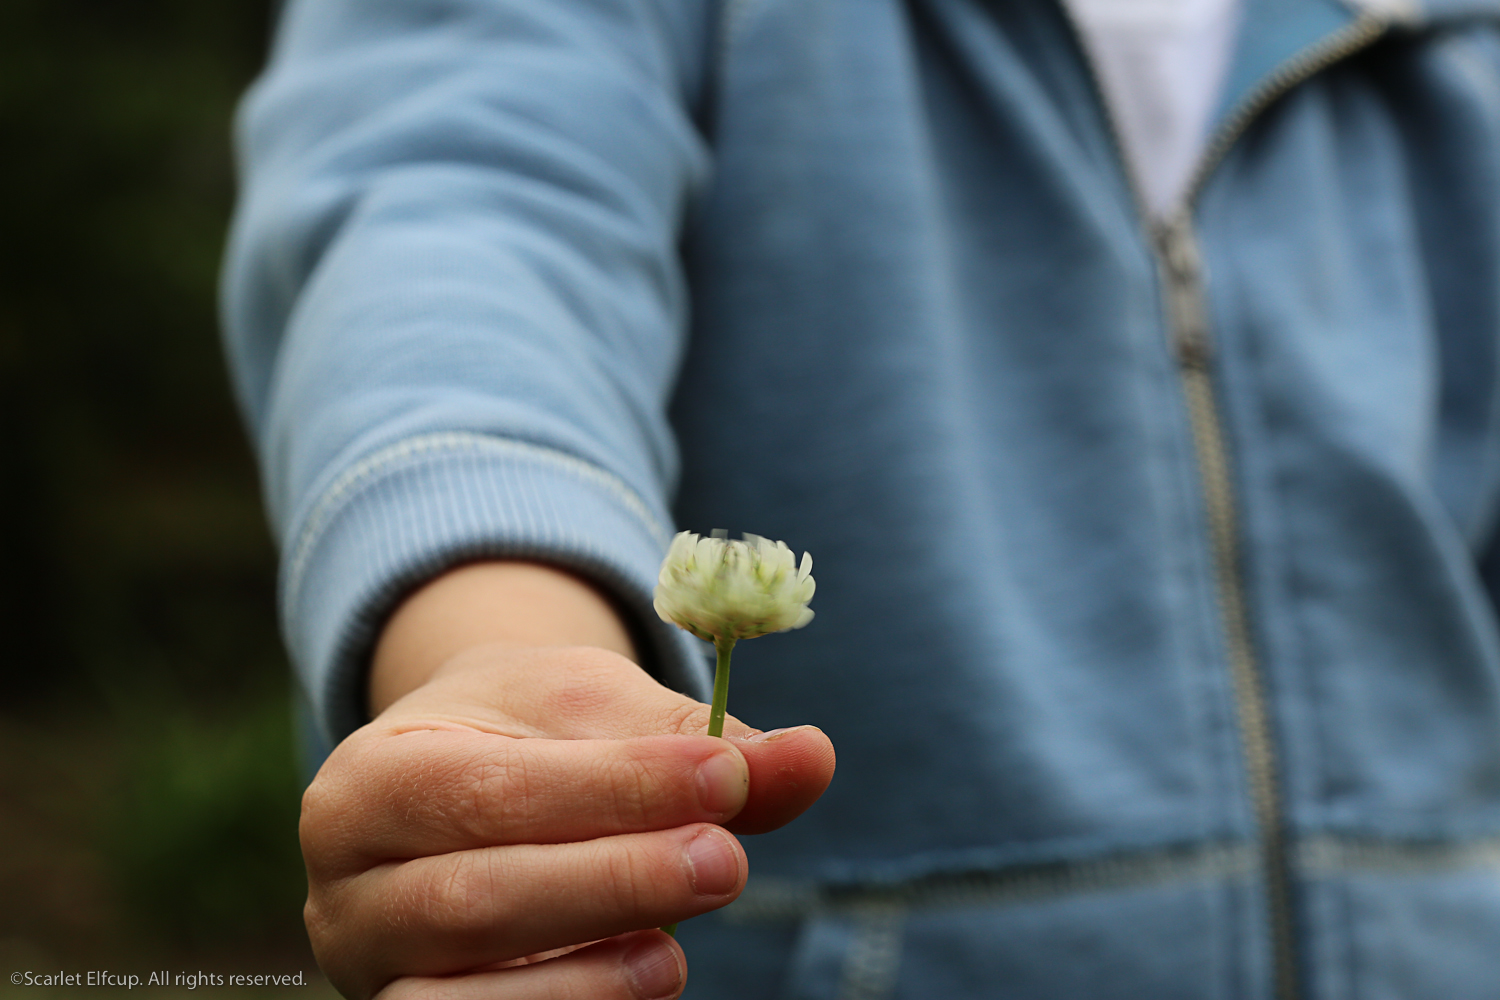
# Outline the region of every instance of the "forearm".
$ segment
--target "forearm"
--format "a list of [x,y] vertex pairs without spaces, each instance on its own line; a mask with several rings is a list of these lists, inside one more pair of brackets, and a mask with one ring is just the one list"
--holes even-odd
[[[639,629],[634,637],[655,678],[674,689],[703,694],[705,671],[690,643],[651,616],[650,591],[672,527],[667,498],[677,459],[667,409],[686,334],[686,282],[678,252],[681,222],[708,176],[708,150],[693,113],[717,5],[604,0],[472,0],[377,4],[346,0],[288,2],[274,60],[245,105],[239,122],[245,191],[226,265],[226,332],[240,396],[266,469],[268,505],[284,552],[282,599],[287,644],[326,736],[335,744],[368,720],[371,657],[382,623],[409,588],[462,561],[524,558],[567,567],[605,590]],[[412,660],[414,677],[424,677],[441,650]],[[471,622],[494,616],[497,602],[485,599]],[[390,696],[382,680],[375,708]]]
[[458,654],[482,644],[503,643],[526,646],[589,646],[610,650],[633,660],[638,658],[628,630],[607,598],[575,575],[537,563],[505,561],[470,564],[450,571],[415,592],[400,605],[381,634],[374,653],[369,686],[371,714],[378,714],[396,700],[428,681]]

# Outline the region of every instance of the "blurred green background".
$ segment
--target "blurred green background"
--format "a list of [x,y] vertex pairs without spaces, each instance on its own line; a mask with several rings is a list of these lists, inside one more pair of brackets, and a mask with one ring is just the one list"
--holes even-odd
[[299,918],[305,889],[295,833],[300,783],[290,718],[290,688],[274,619],[275,557],[267,537],[252,460],[229,394],[216,332],[215,285],[233,191],[229,134],[234,105],[264,59],[273,0],[5,0],[0,5],[0,256],[0,425],[9,433],[3,458],[0,671],[0,988],[18,996],[69,995],[69,991],[4,986],[14,970],[315,972]]

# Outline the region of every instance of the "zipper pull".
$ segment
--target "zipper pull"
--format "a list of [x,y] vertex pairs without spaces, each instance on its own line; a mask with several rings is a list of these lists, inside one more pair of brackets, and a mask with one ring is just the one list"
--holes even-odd
[[1158,225],[1155,232],[1159,261],[1165,273],[1166,302],[1173,348],[1181,367],[1206,372],[1209,363],[1210,346],[1203,290],[1203,266],[1188,212],[1183,212]]

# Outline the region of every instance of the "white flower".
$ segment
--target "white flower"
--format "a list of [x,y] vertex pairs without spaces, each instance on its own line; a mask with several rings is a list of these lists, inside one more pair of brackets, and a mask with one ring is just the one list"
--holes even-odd
[[706,538],[689,531],[676,534],[661,568],[653,605],[661,618],[705,640],[743,639],[805,626],[815,615],[807,606],[815,591],[810,554],[804,553],[799,567],[787,544],[746,533],[743,541],[729,541],[722,532]]

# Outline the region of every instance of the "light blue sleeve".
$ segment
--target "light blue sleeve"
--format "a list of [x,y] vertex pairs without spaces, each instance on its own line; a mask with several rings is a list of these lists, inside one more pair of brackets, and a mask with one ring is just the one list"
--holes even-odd
[[364,671],[375,635],[396,602],[414,586],[463,561],[489,557],[529,557],[573,569],[611,593],[636,626],[649,664],[665,682],[701,698],[708,682],[694,640],[656,620],[649,593],[672,530],[668,506],[678,461],[665,410],[686,334],[686,298],[677,245],[682,218],[708,171],[708,153],[694,118],[712,29],[710,0],[307,0],[289,5],[269,69],[245,100],[238,126],[244,190],[225,269],[225,329],[237,390],[260,451],[271,517],[282,547],[281,611],[290,650],[325,733],[337,740],[364,721]]

